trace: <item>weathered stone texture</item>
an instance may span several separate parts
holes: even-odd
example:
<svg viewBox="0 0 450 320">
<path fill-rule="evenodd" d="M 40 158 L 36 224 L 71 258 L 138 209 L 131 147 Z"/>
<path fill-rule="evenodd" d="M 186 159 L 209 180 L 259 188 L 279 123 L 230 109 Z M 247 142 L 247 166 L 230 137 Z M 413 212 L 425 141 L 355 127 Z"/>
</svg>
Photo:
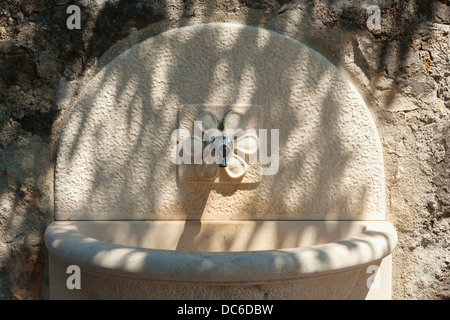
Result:
<svg viewBox="0 0 450 320">
<path fill-rule="evenodd" d="M 83 77 L 89 77 L 110 59 L 131 45 L 159 32 L 181 25 L 220 21 L 252 24 L 285 33 L 306 43 L 338 65 L 353 82 L 368 104 L 382 140 L 386 175 L 387 216 L 399 232 L 399 244 L 393 256 L 393 295 L 395 299 L 449 299 L 450 257 L 449 253 L 450 187 L 450 4 L 448 0 L 374 1 L 381 8 L 381 30 L 368 30 L 366 25 L 368 1 L 284 0 L 196 0 L 138 1 L 110 0 L 47 1 L 43 0 L 0 1 L 0 191 L 0 299 L 31 299 L 48 298 L 46 251 L 42 239 L 44 230 L 53 218 L 53 171 L 60 130 Z M 66 29 L 66 9 L 69 4 L 79 5 L 82 10 L 82 30 Z"/>
</svg>

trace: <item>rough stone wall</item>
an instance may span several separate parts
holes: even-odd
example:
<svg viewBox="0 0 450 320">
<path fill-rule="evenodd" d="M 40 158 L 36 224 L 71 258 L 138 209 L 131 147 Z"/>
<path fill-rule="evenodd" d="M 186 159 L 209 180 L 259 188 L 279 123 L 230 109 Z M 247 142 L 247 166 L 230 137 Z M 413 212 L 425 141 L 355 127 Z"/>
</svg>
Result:
<svg viewBox="0 0 450 320">
<path fill-rule="evenodd" d="M 396 227 L 400 241 L 393 255 L 393 299 L 450 299 L 450 71 L 450 0 L 418 0 L 414 1 L 384 0 L 359 1 L 307 0 L 165 0 L 158 1 L 90 0 L 7 0 L 0 3 L 0 299 L 44 299 L 48 297 L 47 253 L 43 241 L 44 229 L 54 218 L 53 187 L 55 156 L 60 131 L 71 102 L 85 79 L 129 45 L 158 32 L 182 25 L 216 21 L 247 23 L 282 32 L 306 43 L 327 57 L 347 74 L 361 93 L 370 107 L 382 140 L 386 173 L 388 218 Z M 81 7 L 82 27 L 79 31 L 66 28 L 67 8 L 71 3 Z M 368 5 L 378 5 L 381 10 L 381 30 L 368 30 Z"/>
</svg>

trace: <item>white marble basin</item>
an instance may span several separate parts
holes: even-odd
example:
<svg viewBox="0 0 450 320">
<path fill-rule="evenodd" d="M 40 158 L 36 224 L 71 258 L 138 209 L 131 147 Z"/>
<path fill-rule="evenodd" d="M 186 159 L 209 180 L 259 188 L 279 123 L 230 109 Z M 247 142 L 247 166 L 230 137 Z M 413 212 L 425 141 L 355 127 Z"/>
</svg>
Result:
<svg viewBox="0 0 450 320">
<path fill-rule="evenodd" d="M 121 277 L 184 283 L 221 284 L 240 284 L 263 283 L 291 280 L 336 274 L 364 267 L 389 255 L 395 247 L 397 239 L 395 230 L 389 222 L 383 221 L 138 221 L 58 221 L 51 224 L 46 231 L 45 240 L 47 247 L 52 255 L 61 261 L 77 265 L 85 272 Z"/>
</svg>

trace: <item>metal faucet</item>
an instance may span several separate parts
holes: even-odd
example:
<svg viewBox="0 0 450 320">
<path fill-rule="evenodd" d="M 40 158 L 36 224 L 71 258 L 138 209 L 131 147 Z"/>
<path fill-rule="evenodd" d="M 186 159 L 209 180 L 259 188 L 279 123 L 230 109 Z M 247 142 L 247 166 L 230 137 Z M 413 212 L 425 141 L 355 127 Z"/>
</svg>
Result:
<svg viewBox="0 0 450 320">
<path fill-rule="evenodd" d="M 227 165 L 227 159 L 232 153 L 234 148 L 233 147 L 233 141 L 228 137 L 224 135 L 214 137 L 210 143 L 214 143 L 215 149 L 218 154 L 219 163 L 217 164 L 221 167 L 226 167 Z"/>
</svg>

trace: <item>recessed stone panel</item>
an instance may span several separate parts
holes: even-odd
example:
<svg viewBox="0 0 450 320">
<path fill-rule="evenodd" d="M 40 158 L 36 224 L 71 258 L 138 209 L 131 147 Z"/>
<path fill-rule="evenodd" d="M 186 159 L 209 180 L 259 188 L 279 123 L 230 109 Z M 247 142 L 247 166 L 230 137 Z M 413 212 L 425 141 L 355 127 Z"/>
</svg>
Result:
<svg viewBox="0 0 450 320">
<path fill-rule="evenodd" d="M 261 181 L 261 170 L 258 157 L 259 145 L 259 132 L 262 122 L 262 108 L 259 106 L 243 105 L 182 105 L 179 111 L 179 140 L 180 150 L 183 146 L 183 142 L 187 142 L 187 146 L 193 147 L 194 143 L 193 140 L 203 142 L 201 150 L 202 155 L 187 157 L 185 163 L 178 165 L 178 173 L 180 182 L 185 183 L 201 183 L 256 184 Z M 245 161 L 242 166 L 236 165 L 238 173 L 234 175 L 228 173 L 229 168 L 220 166 L 217 160 L 213 163 L 208 165 L 203 158 L 203 152 L 207 153 L 207 149 L 211 142 L 207 132 L 208 128 L 213 132 L 216 128 L 218 134 L 222 134 L 229 137 L 233 140 L 234 148 L 232 153 L 228 159 L 231 160 L 235 157 L 241 162 Z M 245 144 L 245 140 L 255 138 L 256 149 L 247 148 L 251 152 L 247 152 L 238 146 L 239 143 Z M 201 127 L 196 127 L 195 122 L 201 122 L 202 116 L 205 118 L 205 125 Z M 233 166 L 233 162 L 228 160 L 232 163 L 228 163 L 228 167 Z"/>
</svg>

